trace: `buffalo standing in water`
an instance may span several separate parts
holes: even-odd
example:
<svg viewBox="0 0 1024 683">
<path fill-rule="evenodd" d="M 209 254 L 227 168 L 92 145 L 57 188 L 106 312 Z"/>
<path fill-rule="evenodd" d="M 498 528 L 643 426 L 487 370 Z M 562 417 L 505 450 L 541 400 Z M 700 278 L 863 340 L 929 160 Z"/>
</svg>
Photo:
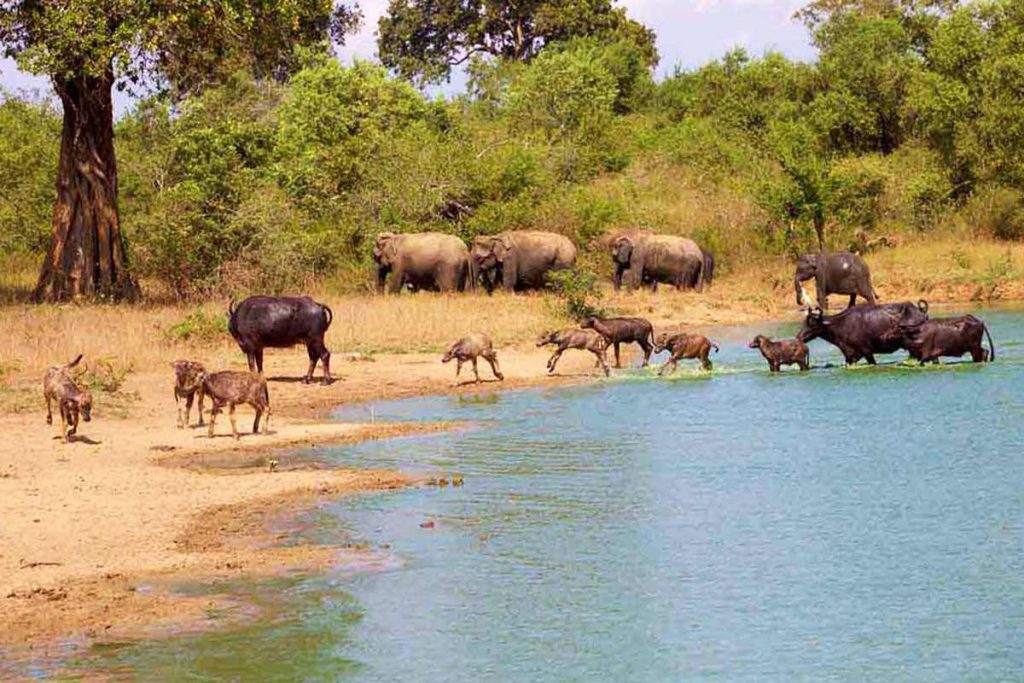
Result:
<svg viewBox="0 0 1024 683">
<path fill-rule="evenodd" d="M 863 305 L 853 306 L 834 316 L 825 316 L 820 309 L 809 311 L 803 327 L 795 338 L 804 343 L 819 337 L 838 347 L 843 354 L 847 364 L 853 364 L 864 358 L 872 365 L 876 365 L 875 354 L 890 353 L 906 348 L 902 328 L 922 323 L 927 320 L 928 303 L 922 300 L 916 305 L 910 302 L 882 305 Z"/>
<path fill-rule="evenodd" d="M 322 360 L 325 384 L 333 381 L 330 372 L 330 353 L 325 344 L 324 337 L 334 317 L 330 308 L 307 297 L 281 297 L 253 296 L 245 300 L 235 308 L 232 303 L 229 307 L 229 331 L 247 357 L 250 371 L 263 374 L 263 353 L 265 348 L 286 348 L 302 343 L 306 345 L 309 359 L 309 367 L 303 381 L 307 383 L 311 382 L 317 362 Z"/>
<path fill-rule="evenodd" d="M 927 320 L 919 324 L 905 325 L 901 327 L 904 339 L 904 344 L 911 356 L 923 365 L 929 362 L 938 363 L 941 356 L 958 357 L 970 352 L 974 363 L 995 360 L 995 349 L 987 327 L 983 322 L 970 314 L 955 318 L 944 318 Z M 990 350 L 986 351 L 982 346 L 983 336 L 987 336 Z"/>
</svg>

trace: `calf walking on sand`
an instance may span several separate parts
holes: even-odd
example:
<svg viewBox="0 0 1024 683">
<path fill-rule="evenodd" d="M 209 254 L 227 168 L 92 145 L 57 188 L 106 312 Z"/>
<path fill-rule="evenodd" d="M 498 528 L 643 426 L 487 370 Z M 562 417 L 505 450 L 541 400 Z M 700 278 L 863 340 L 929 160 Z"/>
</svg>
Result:
<svg viewBox="0 0 1024 683">
<path fill-rule="evenodd" d="M 810 368 L 808 362 L 809 350 L 806 344 L 796 339 L 788 340 L 774 341 L 763 335 L 758 335 L 749 343 L 748 348 L 758 348 L 763 356 L 767 360 L 771 372 L 779 372 L 782 365 L 798 365 L 801 371 L 806 371 Z"/>
<path fill-rule="evenodd" d="M 487 335 L 479 333 L 472 333 L 454 342 L 442 358 L 442 363 L 448 363 L 453 359 L 457 360 L 456 373 L 456 384 L 464 362 L 471 361 L 476 383 L 481 383 L 478 371 L 478 358 L 482 357 L 488 361 L 497 380 L 503 381 L 504 377 L 500 370 L 498 359 L 491 340 Z"/>
<path fill-rule="evenodd" d="M 88 390 L 79 388 L 72 378 L 70 370 L 79 364 L 83 356 L 81 354 L 65 366 L 55 366 L 48 369 L 44 377 L 44 396 L 47 406 L 47 424 L 52 426 L 52 401 L 57 402 L 61 421 L 59 435 L 63 443 L 68 443 L 77 432 L 79 421 L 79 416 L 87 422 L 91 421 L 92 396 Z"/>
<path fill-rule="evenodd" d="M 203 376 L 202 391 L 212 399 L 211 418 L 208 428 L 208 436 L 212 438 L 214 434 L 216 417 L 224 405 L 228 405 L 232 432 L 236 440 L 240 438 L 235 418 L 235 407 L 239 404 L 247 404 L 255 408 L 255 417 L 253 425 L 253 434 L 258 433 L 261 415 L 267 413 L 263 423 L 264 434 L 268 433 L 270 413 L 271 413 L 267 383 L 264 377 L 257 373 L 242 371 L 223 371 Z"/>
</svg>

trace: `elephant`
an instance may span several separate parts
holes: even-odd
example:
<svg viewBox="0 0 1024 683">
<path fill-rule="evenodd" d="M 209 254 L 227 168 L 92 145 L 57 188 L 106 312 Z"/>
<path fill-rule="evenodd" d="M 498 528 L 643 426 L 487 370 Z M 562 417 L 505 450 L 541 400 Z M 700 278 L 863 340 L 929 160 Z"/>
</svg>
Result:
<svg viewBox="0 0 1024 683">
<path fill-rule="evenodd" d="M 470 251 L 471 279 L 475 282 L 480 278 L 489 294 L 498 286 L 508 292 L 540 289 L 544 288 L 546 276 L 549 272 L 570 269 L 576 264 L 577 249 L 569 239 L 559 234 L 537 231 L 510 231 L 488 236 L 478 236 L 473 240 Z"/>
<path fill-rule="evenodd" d="M 422 290 L 446 292 L 463 291 L 474 287 L 470 274 L 469 252 L 462 240 L 456 236 L 434 232 L 403 234 L 385 232 L 378 236 L 372 254 L 377 266 L 377 290 L 383 292 L 386 286 L 390 293 L 399 293 L 406 284 L 414 291 Z M 390 273 L 390 284 L 387 279 Z"/>
<path fill-rule="evenodd" d="M 794 282 L 797 304 L 810 306 L 810 301 L 804 301 L 802 282 L 813 278 L 815 282 L 818 307 L 826 311 L 828 294 L 849 294 L 849 306 L 854 306 L 858 295 L 867 300 L 868 304 L 873 305 L 877 304 L 877 296 L 871 283 L 869 268 L 861 257 L 849 252 L 823 252 L 802 254 L 797 261 Z"/>
<path fill-rule="evenodd" d="M 687 288 L 703 291 L 704 286 L 710 286 L 714 260 L 710 253 L 703 250 L 691 239 L 675 236 L 659 235 L 643 230 L 630 230 L 617 237 L 613 242 L 611 248 L 615 270 L 613 281 L 616 291 L 621 288 L 624 274 L 629 270 L 629 281 L 634 288 L 649 284 L 655 292 L 659 283 L 671 284 L 680 290 Z"/>
</svg>

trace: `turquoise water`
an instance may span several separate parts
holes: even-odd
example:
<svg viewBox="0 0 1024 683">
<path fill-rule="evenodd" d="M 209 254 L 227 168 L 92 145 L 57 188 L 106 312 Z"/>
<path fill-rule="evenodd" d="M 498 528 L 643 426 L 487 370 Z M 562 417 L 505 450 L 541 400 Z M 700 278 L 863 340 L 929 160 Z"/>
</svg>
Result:
<svg viewBox="0 0 1024 683">
<path fill-rule="evenodd" d="M 322 540 L 356 539 L 378 548 L 375 569 L 245 584 L 238 592 L 273 615 L 241 629 L 128 644 L 91 653 L 79 666 L 139 680 L 542 681 L 764 681 L 768 680 L 995 681 L 1024 680 L 1024 345 L 1024 315 L 986 312 L 998 353 L 996 364 L 842 369 L 840 356 L 821 341 L 811 343 L 815 371 L 769 376 L 760 356 L 744 347 L 752 330 L 723 331 L 711 379 L 689 368 L 667 382 L 638 370 L 586 387 L 376 403 L 377 420 L 461 420 L 477 425 L 461 432 L 370 443 L 332 450 L 326 457 L 337 464 L 463 474 L 466 485 L 374 495 L 333 503 L 302 520 L 305 535 Z M 338 419 L 364 420 L 367 406 L 339 410 Z"/>
</svg>

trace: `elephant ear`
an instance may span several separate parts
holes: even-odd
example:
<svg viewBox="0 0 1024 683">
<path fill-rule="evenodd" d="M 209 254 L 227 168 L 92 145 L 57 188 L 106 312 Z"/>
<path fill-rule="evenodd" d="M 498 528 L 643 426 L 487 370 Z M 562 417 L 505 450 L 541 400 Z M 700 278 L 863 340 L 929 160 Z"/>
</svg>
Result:
<svg viewBox="0 0 1024 683">
<path fill-rule="evenodd" d="M 499 262 L 504 263 L 513 249 L 512 239 L 507 235 L 504 234 L 494 237 L 491 246 L 492 251 Z"/>
<path fill-rule="evenodd" d="M 643 286 L 643 274 L 646 257 L 649 250 L 647 240 L 640 240 L 637 242 L 630 240 L 632 246 L 632 250 L 629 269 L 630 273 L 630 281 L 632 286 L 638 289 Z"/>
<path fill-rule="evenodd" d="M 399 235 L 392 233 L 384 233 L 389 236 L 382 246 L 382 253 L 387 262 L 393 263 L 397 258 L 401 240 Z"/>
</svg>

